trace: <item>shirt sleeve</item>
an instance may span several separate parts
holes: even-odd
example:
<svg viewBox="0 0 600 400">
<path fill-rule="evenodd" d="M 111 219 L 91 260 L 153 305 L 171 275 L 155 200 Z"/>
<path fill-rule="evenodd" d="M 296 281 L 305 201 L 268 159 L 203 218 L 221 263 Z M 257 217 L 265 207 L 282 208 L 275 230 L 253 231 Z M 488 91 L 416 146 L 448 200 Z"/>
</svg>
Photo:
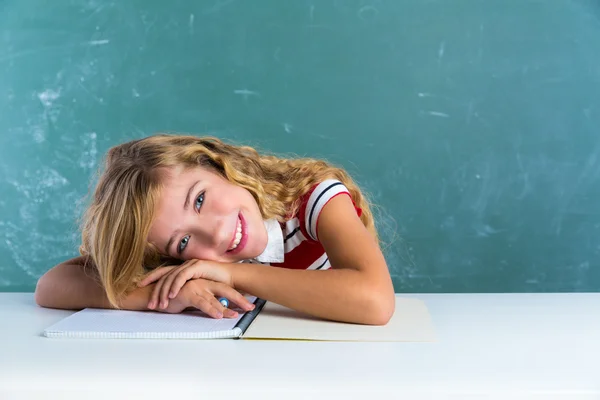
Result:
<svg viewBox="0 0 600 400">
<path fill-rule="evenodd" d="M 311 189 L 304 197 L 299 212 L 299 216 L 301 231 L 308 240 L 318 241 L 318 224 L 320 214 L 324 207 L 330 200 L 339 195 L 347 195 L 351 197 L 348 189 L 341 181 L 333 179 L 329 179 L 323 181 Z M 362 214 L 362 210 L 356 206 L 353 201 L 358 217 Z"/>
</svg>

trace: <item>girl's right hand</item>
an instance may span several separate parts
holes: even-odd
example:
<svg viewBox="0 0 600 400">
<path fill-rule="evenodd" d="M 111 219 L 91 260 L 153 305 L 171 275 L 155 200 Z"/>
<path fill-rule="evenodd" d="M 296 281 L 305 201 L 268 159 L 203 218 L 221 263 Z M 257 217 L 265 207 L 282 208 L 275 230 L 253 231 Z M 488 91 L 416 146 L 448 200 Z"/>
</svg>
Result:
<svg viewBox="0 0 600 400">
<path fill-rule="evenodd" d="M 169 313 L 180 313 L 186 309 L 191 307 L 199 310 L 216 319 L 224 318 L 234 318 L 238 316 L 237 312 L 229 308 L 224 307 L 216 298 L 223 297 L 243 309 L 251 309 L 255 307 L 241 294 L 231 287 L 223 283 L 202 279 L 195 279 L 186 282 L 181 289 L 175 298 L 171 298 L 166 309 L 158 307 L 154 304 L 150 304 L 149 308 L 157 311 Z"/>
</svg>

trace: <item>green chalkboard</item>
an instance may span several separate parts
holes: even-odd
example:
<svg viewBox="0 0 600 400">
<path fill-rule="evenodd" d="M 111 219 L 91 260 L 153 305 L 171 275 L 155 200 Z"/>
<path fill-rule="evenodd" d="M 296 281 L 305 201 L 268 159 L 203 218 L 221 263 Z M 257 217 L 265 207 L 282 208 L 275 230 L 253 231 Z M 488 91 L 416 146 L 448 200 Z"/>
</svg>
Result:
<svg viewBox="0 0 600 400">
<path fill-rule="evenodd" d="M 529 1 L 525 0 L 338 0 L 84 1 L 4 0 L 0 2 L 0 262 L 0 291 L 33 290 L 37 278 L 53 265 L 77 254 L 78 235 L 76 222 L 89 181 L 106 149 L 117 143 L 161 131 L 209 134 L 279 153 L 323 157 L 346 167 L 378 203 L 379 228 L 388 246 L 385 250 L 397 292 L 597 291 L 600 286 L 600 5 L 596 0 Z"/>
</svg>

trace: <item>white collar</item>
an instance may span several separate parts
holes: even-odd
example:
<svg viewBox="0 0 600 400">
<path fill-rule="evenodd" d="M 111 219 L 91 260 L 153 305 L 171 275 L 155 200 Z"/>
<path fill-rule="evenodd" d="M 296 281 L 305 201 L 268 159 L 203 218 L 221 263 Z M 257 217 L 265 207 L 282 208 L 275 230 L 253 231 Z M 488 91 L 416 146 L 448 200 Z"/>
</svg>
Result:
<svg viewBox="0 0 600 400">
<path fill-rule="evenodd" d="M 273 263 L 271 262 L 279 263 L 283 262 L 285 253 L 284 248 L 284 241 L 283 232 L 279 223 L 276 219 L 272 219 L 268 220 L 264 220 L 264 224 L 268 235 L 268 241 L 265 250 L 253 260 L 263 263 Z"/>
</svg>

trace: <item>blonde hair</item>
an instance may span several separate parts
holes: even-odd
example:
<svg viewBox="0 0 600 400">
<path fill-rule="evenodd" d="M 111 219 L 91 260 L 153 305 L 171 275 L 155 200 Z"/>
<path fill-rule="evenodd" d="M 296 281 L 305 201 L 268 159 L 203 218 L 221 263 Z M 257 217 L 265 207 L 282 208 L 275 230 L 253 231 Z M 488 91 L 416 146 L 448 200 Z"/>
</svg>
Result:
<svg viewBox="0 0 600 400">
<path fill-rule="evenodd" d="M 118 308 L 121 300 L 147 270 L 158 266 L 164 260 L 158 250 L 147 241 L 161 189 L 162 169 L 175 167 L 192 168 L 197 166 L 208 168 L 219 173 L 231 182 L 248 190 L 256 201 L 264 219 L 274 218 L 282 222 L 298 211 L 299 198 L 322 180 L 330 178 L 338 179 L 347 187 L 356 206 L 362 209 L 361 220 L 367 229 L 378 239 L 377 233 L 368 200 L 346 171 L 321 160 L 306 158 L 282 158 L 271 155 L 259 154 L 253 147 L 228 144 L 214 137 L 159 134 L 119 145 L 109 149 L 90 204 L 83 217 L 81 253 L 89 256 L 96 267 L 100 281 L 112 306 Z"/>
</svg>

